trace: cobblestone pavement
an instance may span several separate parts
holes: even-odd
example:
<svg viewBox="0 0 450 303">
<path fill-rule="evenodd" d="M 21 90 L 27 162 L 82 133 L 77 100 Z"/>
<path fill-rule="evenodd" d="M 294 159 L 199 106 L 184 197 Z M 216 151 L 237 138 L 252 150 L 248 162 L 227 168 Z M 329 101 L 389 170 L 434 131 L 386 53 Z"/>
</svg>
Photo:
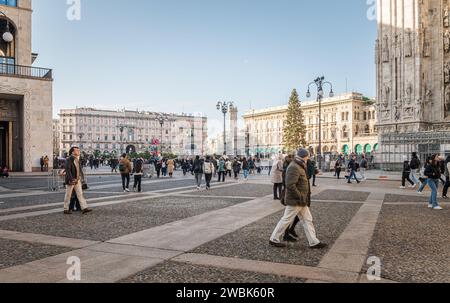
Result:
<svg viewBox="0 0 450 303">
<path fill-rule="evenodd" d="M 186 264 L 174 262 L 166 262 L 161 264 L 121 281 L 123 283 L 305 283 L 304 279 L 293 278 L 274 275 L 263 274 L 252 272 L 225 269 L 214 267 L 203 266 Z"/>
<path fill-rule="evenodd" d="M 369 251 L 369 255 L 380 257 L 382 264 L 382 277 L 388 279 L 400 282 L 431 282 L 450 283 L 450 215 L 448 211 L 433 211 L 422 205 L 408 206 L 384 205 Z"/>
<path fill-rule="evenodd" d="M 151 199 L 149 197 L 148 201 L 127 203 L 100 207 L 96 208 L 94 212 L 85 216 L 77 213 L 70 216 L 64 216 L 60 213 L 51 214 L 42 216 L 0 222 L 0 229 L 6 230 L 49 235 L 99 241 L 105 241 L 107 240 L 183 219 L 221 208 L 229 207 L 245 200 L 237 199 L 221 199 L 173 197 L 168 196 L 163 198 Z"/>
<path fill-rule="evenodd" d="M 321 259 L 328 250 L 317 251 L 309 249 L 307 240 L 300 223 L 296 230 L 300 240 L 296 243 L 290 244 L 288 248 L 284 249 L 275 248 L 268 245 L 270 237 L 279 220 L 283 215 L 282 211 L 266 218 L 244 228 L 232 234 L 220 238 L 194 250 L 194 253 L 214 255 L 236 258 L 291 264 L 311 266 L 317 266 Z M 316 203 L 311 207 L 317 234 L 320 240 L 330 245 L 330 247 L 339 236 L 360 207 L 358 204 L 332 204 Z"/>
<path fill-rule="evenodd" d="M 350 201 L 362 202 L 366 201 L 370 194 L 370 192 L 364 192 L 337 190 L 326 190 L 318 194 L 313 196 L 313 199 L 318 200 L 322 200 L 327 201 L 325 200 Z"/>
<path fill-rule="evenodd" d="M 44 259 L 42 270 L 67 270 L 65 262 L 60 264 L 59 255 L 74 250 L 69 248 L 44 244 L 49 243 L 61 245 L 62 238 L 73 244 L 75 239 L 99 241 L 106 247 L 89 249 L 89 243 L 80 250 L 84 256 L 90 256 L 95 250 L 102 262 L 90 261 L 91 266 L 118 268 L 110 273 L 117 277 L 110 282 L 119 281 L 129 283 L 190 282 L 214 282 L 301 283 L 307 280 L 337 282 L 356 281 L 367 272 L 367 266 L 361 266 L 369 256 L 379 256 L 382 261 L 382 278 L 399 282 L 449 282 L 450 254 L 449 240 L 450 222 L 448 202 L 443 200 L 444 211 L 432 211 L 426 207 L 429 191 L 421 196 L 410 190 L 400 190 L 398 182 L 373 180 L 348 186 L 343 179 L 318 178 L 318 187 L 314 189 L 312 211 L 319 238 L 330 245 L 326 250 L 310 250 L 301 227 L 296 228 L 301 240 L 283 249 L 269 247 L 268 240 L 282 214 L 282 206 L 271 198 L 272 185 L 268 176 L 252 176 L 249 182 L 214 183 L 211 191 L 195 191 L 193 176 L 170 179 L 145 181 L 143 195 L 121 193 L 121 185 L 119 176 L 89 176 L 91 191 L 85 192 L 88 199 L 94 200 L 94 212 L 85 216 L 78 214 L 63 216 L 61 210 L 63 193 L 52 194 L 39 191 L 40 195 L 14 196 L 29 192 L 32 187 L 46 186 L 46 178 L 20 178 L 20 184 L 9 181 L 5 185 L 22 190 L 0 192 L 0 217 L 8 221 L 0 221 L 0 281 L 7 281 L 10 274 L 19 275 L 22 268 L 14 266 Z M 168 237 L 182 241 L 195 241 L 196 245 L 173 251 L 150 241 L 149 245 L 121 244 L 111 247 L 115 239 L 145 232 L 158 235 L 170 230 Z M 198 235 L 204 233 L 205 221 L 215 225 L 209 232 L 215 235 L 205 240 Z M 6 231 L 29 233 L 18 237 L 21 241 L 8 240 Z M 176 230 L 185 228 L 197 234 L 175 237 Z M 201 257 L 194 264 L 177 257 L 192 255 Z M 229 259 L 239 261 L 232 266 L 220 266 Z M 101 281 L 109 281 L 108 270 L 104 269 Z M 254 262 L 268 265 L 269 269 L 261 270 Z M 17 213 L 21 218 L 11 220 L 6 216 Z M 201 256 L 208 256 L 215 259 L 208 264 Z M 33 213 L 37 210 L 58 212 L 45 214 Z M 244 218 L 244 224 L 222 224 L 222 222 L 242 222 Z M 357 268 L 354 276 L 346 267 Z M 290 272 L 285 276 L 278 265 Z M 122 266 L 131 266 L 122 275 Z M 359 256 L 351 257 L 353 247 Z M 43 239 L 40 235 L 59 237 Z M 367 237 L 367 241 L 357 241 L 361 237 Z M 172 243 L 168 238 L 164 243 Z M 350 226 L 357 226 L 361 231 Z"/>
<path fill-rule="evenodd" d="M 62 247 L 38 244 L 34 244 L 20 241 L 9 240 L 5 239 L 0 239 L 0 270 L 6 268 L 18 265 L 20 265 L 37 260 L 71 251 L 73 249 Z"/>
</svg>

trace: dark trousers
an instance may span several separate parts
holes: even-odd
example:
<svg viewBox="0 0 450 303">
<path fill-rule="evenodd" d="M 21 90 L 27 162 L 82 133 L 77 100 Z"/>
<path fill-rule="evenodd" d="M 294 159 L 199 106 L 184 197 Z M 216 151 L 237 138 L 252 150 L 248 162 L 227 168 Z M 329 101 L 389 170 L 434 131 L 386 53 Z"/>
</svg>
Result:
<svg viewBox="0 0 450 303">
<path fill-rule="evenodd" d="M 133 186 L 135 190 L 137 187 L 139 193 L 140 192 L 142 191 L 141 185 L 142 181 L 142 175 L 134 175 L 134 186 Z"/>
<path fill-rule="evenodd" d="M 448 190 L 450 187 L 450 177 L 446 177 L 446 181 L 443 191 L 443 196 L 446 197 L 448 192 Z"/>
<path fill-rule="evenodd" d="M 275 183 L 273 187 L 274 200 L 275 199 L 281 199 L 282 193 L 283 184 L 281 183 Z"/>
<path fill-rule="evenodd" d="M 232 175 L 232 171 L 231 170 L 227 170 L 226 172 L 226 176 L 227 174 L 231 179 Z"/>
<path fill-rule="evenodd" d="M 359 184 L 360 182 L 357 178 L 356 174 L 356 170 L 351 170 L 350 174 L 348 178 L 348 183 L 351 183 L 352 178 L 354 178 Z"/>
<path fill-rule="evenodd" d="M 81 208 L 80 203 L 77 196 L 75 191 L 73 191 L 72 196 L 70 201 L 69 210 L 72 211 L 81 211 Z"/>
<path fill-rule="evenodd" d="M 291 232 L 295 231 L 297 225 L 300 221 L 299 217 L 297 216 L 296 216 L 294 221 L 292 225 L 287 229 L 285 233 L 285 237 L 287 237 Z"/>
<path fill-rule="evenodd" d="M 121 174 L 122 179 L 122 183 L 123 189 L 124 190 L 129 188 L 130 178 L 130 174 Z"/>
<path fill-rule="evenodd" d="M 205 174 L 206 186 L 206 187 L 208 190 L 211 186 L 210 185 L 213 175 L 214 174 Z"/>
<path fill-rule="evenodd" d="M 161 169 L 159 168 L 160 169 L 156 169 L 157 177 L 158 178 L 160 178 L 161 173 Z"/>
<path fill-rule="evenodd" d="M 310 180 L 311 182 L 312 180 L 312 185 L 315 186 L 316 184 L 316 175 L 313 175 Z"/>
<path fill-rule="evenodd" d="M 337 168 L 335 172 L 335 176 L 338 178 L 336 179 L 340 179 L 341 169 L 339 168 Z"/>
<path fill-rule="evenodd" d="M 402 186 L 404 187 L 406 184 L 406 179 L 412 186 L 416 184 L 410 179 L 410 172 L 404 172 L 402 175 Z"/>
<path fill-rule="evenodd" d="M 269 170 L 268 175 L 270 176 L 271 175 L 272 167 L 273 166 L 269 166 Z"/>
<path fill-rule="evenodd" d="M 234 178 L 237 179 L 239 175 L 239 172 L 238 171 L 234 171 Z"/>
<path fill-rule="evenodd" d="M 226 172 L 224 171 L 220 172 L 218 174 L 219 179 L 218 177 L 218 182 L 221 182 L 222 179 L 222 182 L 225 182 L 225 178 Z"/>
</svg>

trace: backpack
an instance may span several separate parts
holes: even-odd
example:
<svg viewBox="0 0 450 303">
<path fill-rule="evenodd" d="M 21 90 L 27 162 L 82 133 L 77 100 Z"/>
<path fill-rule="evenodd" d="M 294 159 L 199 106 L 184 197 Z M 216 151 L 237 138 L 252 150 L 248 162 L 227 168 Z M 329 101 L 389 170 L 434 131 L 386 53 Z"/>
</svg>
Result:
<svg viewBox="0 0 450 303">
<path fill-rule="evenodd" d="M 207 174 L 212 174 L 213 170 L 212 169 L 212 165 L 214 165 L 210 162 L 205 162 L 204 165 L 204 173 Z"/>
<path fill-rule="evenodd" d="M 135 170 L 136 173 L 141 173 L 143 168 L 143 162 L 142 160 L 138 160 L 136 163 Z"/>
<path fill-rule="evenodd" d="M 121 173 L 125 172 L 125 167 L 124 163 L 120 162 L 122 163 L 119 163 L 119 170 Z"/>
<path fill-rule="evenodd" d="M 362 167 L 360 168 L 364 168 L 367 169 L 367 160 L 365 159 L 364 158 L 361 162 L 360 166 Z"/>
<path fill-rule="evenodd" d="M 200 173 L 204 172 L 202 170 L 202 163 L 199 159 L 199 161 L 196 161 L 194 164 L 193 172 L 196 173 Z"/>
<path fill-rule="evenodd" d="M 410 168 L 414 170 L 419 168 L 420 167 L 420 163 L 419 159 L 415 158 L 414 157 L 411 161 L 410 166 Z"/>
<path fill-rule="evenodd" d="M 441 174 L 445 174 L 446 169 L 446 165 L 444 161 L 440 161 L 439 164 Z"/>
</svg>

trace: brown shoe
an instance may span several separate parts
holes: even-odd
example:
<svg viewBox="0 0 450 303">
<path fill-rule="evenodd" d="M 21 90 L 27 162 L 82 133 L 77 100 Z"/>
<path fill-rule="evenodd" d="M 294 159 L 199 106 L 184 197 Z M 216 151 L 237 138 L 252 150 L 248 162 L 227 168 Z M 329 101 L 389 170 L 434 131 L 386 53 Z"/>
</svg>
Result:
<svg viewBox="0 0 450 303">
<path fill-rule="evenodd" d="M 65 210 L 64 213 L 64 215 L 71 215 L 72 213 L 73 212 L 69 210 Z"/>
<path fill-rule="evenodd" d="M 92 212 L 92 209 L 87 208 L 83 210 L 82 213 L 83 215 L 88 213 Z"/>
</svg>

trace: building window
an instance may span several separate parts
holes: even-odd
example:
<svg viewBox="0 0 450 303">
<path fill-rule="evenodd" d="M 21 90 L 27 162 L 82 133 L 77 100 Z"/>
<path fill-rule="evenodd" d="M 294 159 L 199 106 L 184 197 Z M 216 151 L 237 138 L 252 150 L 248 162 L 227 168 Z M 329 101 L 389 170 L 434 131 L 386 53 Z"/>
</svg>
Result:
<svg viewBox="0 0 450 303">
<path fill-rule="evenodd" d="M 4 5 L 17 7 L 17 0 L 0 0 L 0 5 Z"/>
</svg>

